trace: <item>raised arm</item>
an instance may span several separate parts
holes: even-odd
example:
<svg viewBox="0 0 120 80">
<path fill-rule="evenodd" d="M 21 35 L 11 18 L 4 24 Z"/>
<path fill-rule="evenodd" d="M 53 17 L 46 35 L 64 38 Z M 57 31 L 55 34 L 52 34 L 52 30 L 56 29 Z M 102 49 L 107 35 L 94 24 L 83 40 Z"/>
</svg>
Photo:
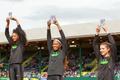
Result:
<svg viewBox="0 0 120 80">
<path fill-rule="evenodd" d="M 47 44 L 49 52 L 50 53 L 52 49 L 52 43 L 51 36 L 51 32 L 50 28 L 51 22 L 49 20 L 47 23 Z"/>
<path fill-rule="evenodd" d="M 12 40 L 9 33 L 9 29 L 10 19 L 8 17 L 6 20 L 7 25 L 6 23 L 5 35 L 10 45 L 11 43 L 12 45 Z"/>
<path fill-rule="evenodd" d="M 24 31 L 21 27 L 22 26 L 18 25 L 17 26 L 16 30 L 17 28 L 20 34 L 20 42 L 24 44 L 25 45 L 27 41 L 25 32 Z"/>
<path fill-rule="evenodd" d="M 55 25 L 56 25 L 60 33 L 61 37 L 62 45 L 62 49 L 65 53 L 66 55 L 67 53 L 67 41 L 65 37 L 65 35 L 58 22 L 56 21 Z"/>
<path fill-rule="evenodd" d="M 111 51 L 111 56 L 115 62 L 116 58 L 117 60 L 117 49 L 115 41 L 113 37 L 109 32 L 108 27 L 108 26 L 107 24 L 104 28 L 104 30 L 107 34 L 108 40 L 110 44 L 111 42 L 111 47 L 112 51 L 111 49 L 112 53 Z"/>
<path fill-rule="evenodd" d="M 99 42 L 100 44 L 99 38 L 100 40 L 99 35 L 95 35 L 95 37 L 93 41 L 93 46 L 94 52 L 98 60 L 101 56 L 100 53 L 100 46 Z"/>
<path fill-rule="evenodd" d="M 108 38 L 109 42 L 113 45 L 111 45 L 112 49 L 111 47 L 112 50 L 111 55 L 114 61 L 117 59 L 117 49 L 115 41 L 112 35 L 110 34 L 108 34 Z"/>
<path fill-rule="evenodd" d="M 17 25 L 16 31 L 17 30 L 18 31 L 20 38 L 20 42 L 24 44 L 25 45 L 27 41 L 25 32 L 24 31 L 21 27 L 20 23 L 19 22 L 16 18 L 13 17 L 12 20 L 16 21 Z"/>
<path fill-rule="evenodd" d="M 95 54 L 98 60 L 101 56 L 100 53 L 100 39 L 99 35 L 100 29 L 98 26 L 96 29 L 96 33 L 95 37 L 93 41 L 93 47 Z"/>
</svg>

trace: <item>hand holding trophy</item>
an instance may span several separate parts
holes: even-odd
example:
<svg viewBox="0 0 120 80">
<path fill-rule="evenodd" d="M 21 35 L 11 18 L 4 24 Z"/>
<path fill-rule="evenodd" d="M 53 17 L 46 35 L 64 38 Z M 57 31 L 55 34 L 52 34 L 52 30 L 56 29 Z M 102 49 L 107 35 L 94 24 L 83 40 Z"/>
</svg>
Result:
<svg viewBox="0 0 120 80">
<path fill-rule="evenodd" d="M 52 24 L 56 25 L 59 30 L 61 30 L 61 28 L 56 18 L 56 16 L 51 16 L 48 22 L 47 23 L 49 30 L 51 25 Z"/>
<path fill-rule="evenodd" d="M 99 27 L 103 29 L 107 34 L 108 32 L 108 24 L 107 26 L 105 22 L 106 20 L 105 19 L 101 19 L 100 22 L 100 23 Z"/>
</svg>

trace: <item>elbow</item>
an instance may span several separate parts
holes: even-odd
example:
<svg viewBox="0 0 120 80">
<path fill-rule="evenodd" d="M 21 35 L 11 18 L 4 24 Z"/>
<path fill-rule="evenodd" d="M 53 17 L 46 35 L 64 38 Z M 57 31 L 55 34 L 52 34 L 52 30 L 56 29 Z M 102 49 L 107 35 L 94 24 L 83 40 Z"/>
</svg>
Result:
<svg viewBox="0 0 120 80">
<path fill-rule="evenodd" d="M 9 35 L 7 34 L 9 33 L 5 32 L 5 36 Z"/>
</svg>

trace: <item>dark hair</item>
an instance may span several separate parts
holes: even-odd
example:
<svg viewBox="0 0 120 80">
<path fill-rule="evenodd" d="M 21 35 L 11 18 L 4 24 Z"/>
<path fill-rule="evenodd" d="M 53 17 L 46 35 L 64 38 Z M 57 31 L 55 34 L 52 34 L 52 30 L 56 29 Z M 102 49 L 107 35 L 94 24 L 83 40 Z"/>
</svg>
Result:
<svg viewBox="0 0 120 80">
<path fill-rule="evenodd" d="M 26 35 L 24 31 L 22 29 L 21 31 L 17 28 L 13 30 L 13 33 L 16 33 L 19 37 L 19 41 L 20 41 L 25 45 L 27 40 L 26 37 Z"/>
<path fill-rule="evenodd" d="M 18 30 L 19 29 L 14 29 L 13 32 L 14 33 L 16 33 L 20 38 L 20 34 Z"/>
<path fill-rule="evenodd" d="M 104 45 L 111 50 L 112 45 L 110 44 L 112 43 L 107 42 L 103 42 L 99 45 Z"/>
</svg>

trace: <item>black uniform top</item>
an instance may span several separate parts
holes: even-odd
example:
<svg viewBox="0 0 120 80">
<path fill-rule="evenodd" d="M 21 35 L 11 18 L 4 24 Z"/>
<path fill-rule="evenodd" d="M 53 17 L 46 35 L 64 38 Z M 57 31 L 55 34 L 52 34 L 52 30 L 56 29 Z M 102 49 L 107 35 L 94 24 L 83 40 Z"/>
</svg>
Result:
<svg viewBox="0 0 120 80">
<path fill-rule="evenodd" d="M 114 74 L 114 70 L 115 58 L 117 51 L 117 50 L 116 46 L 115 41 L 111 35 L 112 34 L 108 34 L 107 36 L 109 41 L 110 44 L 111 42 L 111 47 L 112 51 L 111 49 L 110 57 L 103 57 L 100 53 L 100 40 L 98 35 L 96 35 L 93 41 L 93 45 L 94 51 L 98 60 L 99 65 L 98 68 L 98 76 L 100 76 L 104 77 L 109 74 L 109 73 Z"/>
<path fill-rule="evenodd" d="M 63 75 L 64 71 L 64 59 L 67 49 L 67 43 L 65 37 L 65 36 L 62 30 L 60 30 L 61 39 L 62 43 L 62 49 L 58 51 L 53 51 L 52 48 L 51 32 L 49 28 L 47 31 L 47 38 L 48 48 L 50 55 L 49 60 L 48 71 L 48 75 Z"/>
<path fill-rule="evenodd" d="M 23 58 L 22 53 L 23 55 L 24 46 L 27 40 L 26 41 L 26 36 L 24 31 L 22 29 L 20 25 L 18 25 L 16 29 L 18 31 L 19 37 L 19 41 L 17 42 L 13 42 L 12 38 L 10 36 L 9 32 L 9 28 L 6 28 L 5 30 L 5 34 L 8 41 L 11 47 L 10 57 L 9 62 L 10 64 L 15 63 L 22 63 Z"/>
</svg>

